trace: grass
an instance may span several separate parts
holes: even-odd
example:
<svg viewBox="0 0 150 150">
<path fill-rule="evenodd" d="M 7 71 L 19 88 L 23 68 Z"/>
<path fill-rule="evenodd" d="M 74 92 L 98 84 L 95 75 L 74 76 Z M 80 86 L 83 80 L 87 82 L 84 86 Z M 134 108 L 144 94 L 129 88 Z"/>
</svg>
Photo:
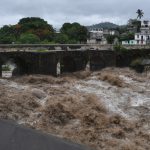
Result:
<svg viewBox="0 0 150 150">
<path fill-rule="evenodd" d="M 37 52 L 49 52 L 49 50 L 40 49 L 38 50 L 34 50 Z"/>
<path fill-rule="evenodd" d="M 10 65 L 3 65 L 2 67 L 2 71 L 10 71 L 12 69 L 8 66 Z"/>
</svg>

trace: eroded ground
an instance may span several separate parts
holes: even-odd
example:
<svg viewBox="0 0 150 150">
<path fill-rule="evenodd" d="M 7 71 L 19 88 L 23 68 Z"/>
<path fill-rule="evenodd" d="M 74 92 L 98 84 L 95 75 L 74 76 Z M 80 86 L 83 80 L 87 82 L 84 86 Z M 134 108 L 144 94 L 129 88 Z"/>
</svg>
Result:
<svg viewBox="0 0 150 150">
<path fill-rule="evenodd" d="M 45 76 L 27 76 L 11 79 L 0 79 L 0 117 L 2 118 L 15 120 L 19 123 L 38 130 L 42 130 L 44 132 L 53 134 L 66 139 L 71 140 L 74 142 L 85 144 L 94 149 L 99 150 L 150 150 L 150 75 L 142 74 L 138 74 L 128 68 L 122 69 L 108 68 L 98 72 L 81 72 L 68 75 L 64 75 L 61 77 L 57 78 Z"/>
</svg>

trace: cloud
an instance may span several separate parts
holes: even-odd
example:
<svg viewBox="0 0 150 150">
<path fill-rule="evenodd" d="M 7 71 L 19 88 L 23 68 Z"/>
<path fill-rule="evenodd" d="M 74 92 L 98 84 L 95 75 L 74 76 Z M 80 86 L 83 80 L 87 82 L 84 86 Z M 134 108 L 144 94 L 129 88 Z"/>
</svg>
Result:
<svg viewBox="0 0 150 150">
<path fill-rule="evenodd" d="M 56 27 L 60 27 L 64 22 L 78 22 L 84 25 L 89 25 L 98 23 L 104 21 L 110 21 L 118 24 L 122 24 L 126 23 L 129 18 L 135 18 L 136 16 L 136 10 L 140 8 L 141 9 L 145 12 L 145 18 L 148 19 L 150 13 L 149 4 L 150 6 L 150 1 L 148 0 L 91 0 L 93 1 L 85 0 L 14 0 L 16 1 L 8 0 L 1 0 L 0 3 L 0 25 L 9 24 L 15 24 L 23 17 L 29 17 L 33 16 L 37 17 L 41 17 L 48 21 L 51 24 Z"/>
</svg>

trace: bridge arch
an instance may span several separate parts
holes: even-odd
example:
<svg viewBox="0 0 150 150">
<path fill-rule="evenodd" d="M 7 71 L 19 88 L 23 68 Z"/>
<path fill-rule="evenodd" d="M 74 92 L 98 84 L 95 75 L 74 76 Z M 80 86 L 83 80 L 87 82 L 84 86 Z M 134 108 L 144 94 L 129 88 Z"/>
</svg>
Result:
<svg viewBox="0 0 150 150">
<path fill-rule="evenodd" d="M 21 75 L 28 74 L 28 67 L 27 63 L 23 58 L 16 56 L 11 55 L 9 56 L 10 55 L 6 56 L 7 55 L 3 56 L 0 58 L 0 67 L 1 65 L 0 74 L 2 77 L 4 70 L 4 68 L 2 67 L 6 66 L 10 66 L 10 71 L 12 75 L 10 76 L 17 76 Z"/>
</svg>

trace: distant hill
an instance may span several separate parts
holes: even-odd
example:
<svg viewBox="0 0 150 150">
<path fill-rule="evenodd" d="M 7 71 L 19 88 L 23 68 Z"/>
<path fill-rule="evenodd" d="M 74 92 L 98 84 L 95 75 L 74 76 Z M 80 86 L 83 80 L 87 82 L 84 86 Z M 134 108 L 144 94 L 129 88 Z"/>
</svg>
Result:
<svg viewBox="0 0 150 150">
<path fill-rule="evenodd" d="M 101 23 L 90 26 L 87 26 L 88 29 L 93 28 L 98 28 L 111 29 L 115 29 L 120 26 L 110 22 L 103 22 Z"/>
</svg>

